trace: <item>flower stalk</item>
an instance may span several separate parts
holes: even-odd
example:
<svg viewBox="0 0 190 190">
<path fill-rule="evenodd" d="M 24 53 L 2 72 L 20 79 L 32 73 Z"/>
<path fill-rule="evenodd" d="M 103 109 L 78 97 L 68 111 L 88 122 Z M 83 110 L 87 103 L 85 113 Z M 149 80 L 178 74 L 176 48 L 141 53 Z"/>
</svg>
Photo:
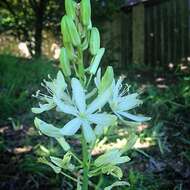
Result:
<svg viewBox="0 0 190 190">
<path fill-rule="evenodd" d="M 101 181 L 95 185 L 94 189 L 100 189 L 103 182 L 103 175 L 110 175 L 119 180 L 106 189 L 111 189 L 112 187 L 128 184 L 127 182 L 120 181 L 123 176 L 123 172 L 118 165 L 130 161 L 129 157 L 124 155 L 129 148 L 117 149 L 110 150 L 99 156 L 95 159 L 91 153 L 97 142 L 99 142 L 107 135 L 107 131 L 118 125 L 118 121 L 127 125 L 146 121 L 151 118 L 132 114 L 131 110 L 140 105 L 142 101 L 138 99 L 138 93 L 130 94 L 128 88 L 122 86 L 122 79 L 115 81 L 113 68 L 109 65 L 101 77 L 100 63 L 106 49 L 101 47 L 100 40 L 100 35 L 98 29 L 91 24 L 91 13 L 90 0 L 81 0 L 78 6 L 74 0 L 65 0 L 66 15 L 61 19 L 61 30 L 63 37 L 63 46 L 60 57 L 60 67 L 62 71 L 58 71 L 57 77 L 48 81 L 44 80 L 42 86 L 47 90 L 48 95 L 42 93 L 38 90 L 35 96 L 40 100 L 39 107 L 32 108 L 32 112 L 36 114 L 40 114 L 48 111 L 54 109 L 58 112 L 62 112 L 64 126 L 57 127 L 36 117 L 34 123 L 37 129 L 43 134 L 52 138 L 55 138 L 62 148 L 65 154 L 58 157 L 51 156 L 48 158 L 40 158 L 41 162 L 51 167 L 55 173 L 59 173 L 65 176 L 71 180 L 77 182 L 77 190 L 88 190 L 88 187 L 93 185 L 90 180 L 91 177 L 101 176 Z M 80 157 L 75 151 L 76 147 L 72 147 L 72 144 L 67 141 L 68 137 L 76 138 L 76 133 L 81 141 L 81 148 Z M 90 60 L 84 63 L 84 51 L 89 54 Z M 79 174 L 82 167 L 82 176 L 76 176 L 76 179 L 66 173 Z M 66 124 L 65 120 L 66 116 L 69 120 Z M 133 139 L 130 144 L 134 145 Z"/>
<path fill-rule="evenodd" d="M 81 141 L 82 141 L 82 148 L 83 164 L 83 179 L 82 190 L 88 190 L 88 183 L 89 179 L 88 175 L 89 171 L 89 155 L 87 143 L 84 137 L 84 134 L 83 137 Z"/>
</svg>

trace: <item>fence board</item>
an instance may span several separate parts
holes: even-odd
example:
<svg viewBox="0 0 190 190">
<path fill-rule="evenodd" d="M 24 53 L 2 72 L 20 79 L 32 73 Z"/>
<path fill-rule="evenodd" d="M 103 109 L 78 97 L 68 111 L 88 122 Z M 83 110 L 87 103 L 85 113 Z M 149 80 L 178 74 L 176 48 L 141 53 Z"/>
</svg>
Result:
<svg viewBox="0 0 190 190">
<path fill-rule="evenodd" d="M 190 0 L 166 0 L 164 1 L 160 1 L 160 3 L 146 3 L 144 4 L 145 8 L 144 25 L 144 35 L 143 33 L 145 41 L 144 44 L 144 63 L 148 65 L 159 65 L 168 66 L 169 63 L 179 64 L 182 60 L 187 61 L 187 57 L 190 57 L 190 33 L 189 29 L 190 21 L 189 11 L 190 5 L 189 6 Z M 134 45 L 138 44 L 138 42 L 132 44 L 131 38 L 134 36 L 132 33 L 136 32 L 132 25 L 134 21 L 130 10 L 127 14 L 126 24 L 128 28 L 128 32 L 126 36 L 127 46 L 127 57 L 126 64 L 132 63 L 132 58 L 134 54 L 133 50 L 135 50 Z M 132 30 L 129 30 L 130 26 Z"/>
</svg>

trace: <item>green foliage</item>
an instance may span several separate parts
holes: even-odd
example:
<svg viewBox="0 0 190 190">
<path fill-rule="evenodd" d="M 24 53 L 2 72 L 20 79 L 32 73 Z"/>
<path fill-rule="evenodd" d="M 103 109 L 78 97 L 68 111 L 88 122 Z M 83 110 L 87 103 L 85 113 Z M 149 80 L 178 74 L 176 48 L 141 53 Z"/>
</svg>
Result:
<svg viewBox="0 0 190 190">
<path fill-rule="evenodd" d="M 50 75 L 54 76 L 55 70 L 52 66 L 52 62 L 44 59 L 30 60 L 15 57 L 7 55 L 0 55 L 0 110 L 0 114 L 1 122 L 7 123 L 9 117 L 15 118 L 19 115 L 23 115 L 30 110 L 29 106 L 32 106 L 34 100 L 31 97 L 32 93 L 36 90 L 38 85 L 45 76 L 47 76 L 47 70 Z"/>
</svg>

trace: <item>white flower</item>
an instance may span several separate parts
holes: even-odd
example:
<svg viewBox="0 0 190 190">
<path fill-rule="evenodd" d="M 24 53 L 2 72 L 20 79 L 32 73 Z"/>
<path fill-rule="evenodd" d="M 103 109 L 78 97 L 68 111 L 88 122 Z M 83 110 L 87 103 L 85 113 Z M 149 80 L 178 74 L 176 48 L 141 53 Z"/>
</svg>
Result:
<svg viewBox="0 0 190 190">
<path fill-rule="evenodd" d="M 76 117 L 69 122 L 61 129 L 61 133 L 66 136 L 70 136 L 75 134 L 79 129 L 81 126 L 83 131 L 85 138 L 87 142 L 93 142 L 95 139 L 95 133 L 92 128 L 91 124 L 95 124 L 99 127 L 100 126 L 108 126 L 113 125 L 116 121 L 116 117 L 112 115 L 105 113 L 97 113 L 97 110 L 101 109 L 108 101 L 111 95 L 110 88 L 106 90 L 88 105 L 86 103 L 85 89 L 83 88 L 78 79 L 74 78 L 73 78 L 71 82 L 73 97 L 73 101 L 75 106 L 71 106 L 67 109 L 65 109 L 65 105 L 63 101 L 57 102 L 57 104 L 60 110 L 66 113 L 70 113 L 72 115 Z"/>
<path fill-rule="evenodd" d="M 44 80 L 42 84 L 43 88 L 44 86 L 48 92 L 48 95 L 46 95 L 42 93 L 39 91 L 37 91 L 35 97 L 39 98 L 41 102 L 43 102 L 44 103 L 39 103 L 39 107 L 35 108 L 32 108 L 32 112 L 37 114 L 41 113 L 45 111 L 47 111 L 57 106 L 55 100 L 59 99 L 60 100 L 64 100 L 70 103 L 71 103 L 71 99 L 70 98 L 65 91 L 67 87 L 67 85 L 64 79 L 64 77 L 61 71 L 59 71 L 57 75 L 56 79 L 52 80 L 51 82 L 49 81 Z"/>
<path fill-rule="evenodd" d="M 150 120 L 150 117 L 146 117 L 132 114 L 127 111 L 129 111 L 138 106 L 143 103 L 142 102 L 142 101 L 138 99 L 138 93 L 135 93 L 126 95 L 127 91 L 128 93 L 128 87 L 127 89 L 122 87 L 122 79 L 120 79 L 116 82 L 118 83 L 113 82 L 112 91 L 112 96 L 109 102 L 110 107 L 115 114 L 122 120 L 123 120 L 123 117 L 137 122 L 141 122 Z"/>
<path fill-rule="evenodd" d="M 117 118 L 113 115 L 105 113 L 97 113 L 97 111 L 103 107 L 108 101 L 111 95 L 111 88 L 109 88 L 99 95 L 88 105 L 86 103 L 86 99 L 85 90 L 82 86 L 78 79 L 74 78 L 71 81 L 72 93 L 73 97 L 72 98 L 72 102 L 64 100 L 61 96 L 54 96 L 53 99 L 56 105 L 58 110 L 75 117 L 70 121 L 62 128 L 57 128 L 50 124 L 48 124 L 37 118 L 35 120 L 35 124 L 43 134 L 56 138 L 63 136 L 72 136 L 78 131 L 81 126 L 85 137 L 87 142 L 93 142 L 96 138 L 96 134 L 100 135 L 105 127 L 115 124 Z M 96 126 L 95 130 L 92 129 L 92 124 L 95 124 Z M 71 99 L 67 93 L 65 91 L 65 96 Z"/>
</svg>

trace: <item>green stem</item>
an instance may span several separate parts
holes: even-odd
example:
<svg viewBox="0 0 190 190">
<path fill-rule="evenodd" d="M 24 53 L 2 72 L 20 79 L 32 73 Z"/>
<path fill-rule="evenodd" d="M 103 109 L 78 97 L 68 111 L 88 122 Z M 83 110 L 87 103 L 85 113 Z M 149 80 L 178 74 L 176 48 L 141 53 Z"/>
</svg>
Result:
<svg viewBox="0 0 190 190">
<path fill-rule="evenodd" d="M 93 75 L 91 74 L 89 79 L 87 85 L 86 89 L 88 89 L 90 83 Z"/>
<path fill-rule="evenodd" d="M 82 165 L 83 164 L 81 160 L 72 152 L 71 151 L 72 156 Z"/>
<path fill-rule="evenodd" d="M 82 146 L 83 162 L 83 181 L 82 190 L 88 190 L 88 181 L 89 179 L 88 180 L 89 165 L 88 161 L 89 159 L 89 155 L 88 150 L 87 143 L 84 137 L 84 136 L 83 134 L 82 141 Z"/>
<path fill-rule="evenodd" d="M 74 182 L 78 183 L 78 180 L 67 174 L 63 172 L 61 172 L 61 174 L 70 179 L 73 181 L 76 181 Z"/>
</svg>

